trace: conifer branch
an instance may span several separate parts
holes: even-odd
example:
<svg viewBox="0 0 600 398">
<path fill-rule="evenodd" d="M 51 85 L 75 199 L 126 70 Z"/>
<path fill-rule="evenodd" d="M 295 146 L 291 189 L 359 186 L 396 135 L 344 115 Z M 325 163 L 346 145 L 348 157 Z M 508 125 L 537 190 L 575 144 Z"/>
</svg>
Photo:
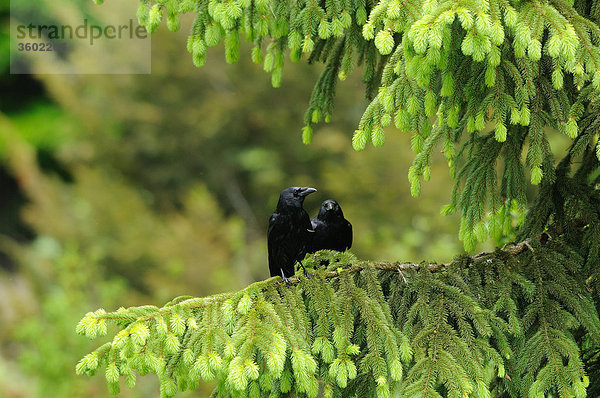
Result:
<svg viewBox="0 0 600 398">
<path fill-rule="evenodd" d="M 351 142 L 356 150 L 384 144 L 386 129 L 393 122 L 398 129 L 412 132 L 411 147 L 417 155 L 409 171 L 411 194 L 419 196 L 422 182 L 430 179 L 432 158 L 440 144 L 455 182 L 451 201 L 443 213 L 461 212 L 460 238 L 468 251 L 491 236 L 497 240 L 524 239 L 493 251 L 461 256 L 446 264 L 358 261 L 351 254 L 321 253 L 307 258 L 305 264 L 318 270 L 313 278 L 294 277 L 288 286 L 276 276 L 234 292 L 202 298 L 179 297 L 161 308 L 150 306 L 88 313 L 77 326 L 77 332 L 92 338 L 106 335 L 108 321 L 122 329 L 114 338 L 80 360 L 76 373 L 92 374 L 102 366 L 110 391 L 118 392 L 121 375 L 132 387 L 138 374 L 155 373 L 161 382 L 161 396 L 173 396 L 177 390 L 195 389 L 200 380 L 217 380 L 216 397 L 300 395 L 315 396 L 441 396 L 584 397 L 590 381 L 581 358 L 582 346 L 600 347 L 600 325 L 596 305 L 600 298 L 600 196 L 598 188 L 600 76 L 600 4 L 595 0 L 590 9 L 585 1 L 399 1 L 395 0 L 306 2 L 171 0 L 141 0 L 137 16 L 150 32 L 156 31 L 166 11 L 168 29 L 177 30 L 180 14 L 196 14 L 187 45 L 196 66 L 205 64 L 207 49 L 224 41 L 227 62 L 239 59 L 239 33 L 254 45 L 251 58 L 271 74 L 274 87 L 281 83 L 286 52 L 294 62 L 304 57 L 327 64 L 312 93 L 302 137 L 309 144 L 315 123 L 330 121 L 337 80 L 344 80 L 356 65 L 364 64 L 365 91 L 370 100 Z M 555 167 L 549 138 L 558 132 L 574 141 L 568 155 Z M 540 186 L 539 196 L 523 224 L 528 182 Z M 520 237 L 514 239 L 518 225 L 522 225 Z M 500 177 L 497 164 L 506 168 Z"/>
<path fill-rule="evenodd" d="M 419 196 L 422 182 L 430 178 L 432 153 L 441 145 L 456 183 L 451 204 L 443 212 L 460 211 L 461 217 L 460 237 L 468 252 L 491 235 L 498 243 L 504 235 L 516 236 L 514 225 L 522 221 L 527 201 L 525 167 L 530 171 L 529 182 L 534 185 L 553 180 L 554 168 L 549 142 L 549 127 L 573 139 L 582 135 L 584 120 L 598 113 L 585 106 L 600 94 L 600 27 L 597 22 L 597 9 L 561 0 L 512 2 L 491 0 L 464 3 L 447 0 L 433 2 L 388 0 L 370 1 L 282 2 L 237 0 L 228 2 L 197 0 L 141 0 L 138 12 L 139 22 L 153 33 L 162 22 L 166 11 L 168 29 L 178 30 L 180 16 L 189 12 L 196 15 L 188 40 L 188 49 L 196 66 L 205 65 L 207 49 L 224 41 L 226 61 L 235 63 L 239 57 L 239 34 L 254 44 L 250 57 L 270 74 L 275 88 L 281 84 L 286 52 L 294 62 L 305 56 L 308 62 L 322 62 L 326 65 L 314 88 L 305 114 L 302 141 L 307 144 L 312 141 L 314 124 L 331 121 L 337 80 L 344 80 L 356 65 L 365 64 L 363 79 L 367 96 L 371 101 L 364 111 L 352 140 L 354 149 L 363 150 L 370 141 L 375 146 L 385 145 L 386 128 L 393 122 L 399 130 L 413 132 L 411 146 L 416 155 L 409 173 L 412 195 Z M 496 175 L 496 162 L 503 162 L 508 166 L 501 178 Z M 472 152 L 485 145 L 489 150 Z M 600 159 L 600 144 L 596 144 L 596 151 Z"/>
<path fill-rule="evenodd" d="M 255 283 L 242 290 L 203 298 L 179 297 L 161 308 L 153 306 L 134 307 L 109 313 L 102 310 L 87 314 L 77 326 L 77 332 L 93 338 L 107 334 L 107 321 L 123 328 L 112 340 L 84 357 L 77 366 L 77 373 L 93 374 L 99 366 L 106 366 L 106 376 L 110 391 L 118 391 L 118 379 L 121 374 L 134 384 L 135 374 L 156 373 L 160 379 L 162 396 L 174 396 L 178 384 L 182 389 L 195 388 L 199 379 L 218 381 L 219 396 L 233 396 L 244 391 L 268 392 L 273 388 L 316 396 L 320 380 L 333 395 L 346 394 L 348 388 L 369 391 L 366 396 L 388 394 L 393 389 L 427 392 L 446 382 L 460 394 L 476 391 L 486 395 L 490 386 L 484 380 L 484 368 L 492 364 L 501 378 L 508 366 L 511 370 L 507 382 L 526 372 L 528 391 L 537 391 L 536 377 L 539 367 L 525 368 L 510 359 L 519 348 L 515 341 L 528 336 L 533 347 L 543 343 L 551 361 L 551 380 L 573 380 L 576 386 L 587 383 L 580 362 L 575 363 L 580 354 L 567 329 L 580 325 L 600 344 L 600 323 L 587 290 L 574 279 L 581 267 L 565 245 L 544 233 L 538 237 L 506 245 L 496 251 L 458 257 L 450 263 L 400 263 L 357 261 L 352 254 L 324 251 L 306 257 L 304 265 L 319 265 L 326 259 L 330 265 L 311 278 L 295 277 L 288 285 L 276 277 Z M 539 326 L 526 314 L 521 324 L 514 294 L 531 297 L 529 307 L 550 323 L 540 323 L 538 333 L 524 333 Z M 563 324 L 548 309 L 555 308 L 570 321 Z M 573 385 L 550 383 L 561 391 L 572 391 Z M 556 287 L 556 278 L 569 286 L 568 290 Z M 561 358 L 570 358 L 567 368 L 562 365 Z M 481 283 L 493 275 L 494 283 Z M 404 367 L 409 371 L 401 384 Z M 544 264 L 560 264 L 560 268 L 548 267 Z M 553 304 L 539 304 L 536 300 L 549 301 Z M 564 347 L 570 351 L 556 351 L 556 347 Z M 450 362 L 456 370 L 448 372 Z"/>
</svg>

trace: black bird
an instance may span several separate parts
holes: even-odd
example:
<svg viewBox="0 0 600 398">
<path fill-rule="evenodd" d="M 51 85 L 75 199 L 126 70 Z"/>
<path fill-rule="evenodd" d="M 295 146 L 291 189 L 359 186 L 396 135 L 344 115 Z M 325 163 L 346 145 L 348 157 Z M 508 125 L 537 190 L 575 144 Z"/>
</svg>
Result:
<svg viewBox="0 0 600 398">
<path fill-rule="evenodd" d="M 311 221 L 307 212 L 302 207 L 306 196 L 317 190 L 309 187 L 289 187 L 282 191 L 275 211 L 270 218 L 267 237 L 269 266 L 271 276 L 280 276 L 287 281 L 288 277 L 294 275 L 295 263 L 298 262 L 304 268 L 301 262 L 310 247 L 311 238 L 314 233 L 311 228 Z"/>
<path fill-rule="evenodd" d="M 337 202 L 331 199 L 323 202 L 317 216 L 311 220 L 312 229 L 315 231 L 313 235 L 312 244 L 309 252 L 314 252 L 325 249 L 329 250 L 344 251 L 348 249 L 352 246 L 352 242 L 353 236 L 351 223 L 345 219 L 341 208 Z"/>
</svg>

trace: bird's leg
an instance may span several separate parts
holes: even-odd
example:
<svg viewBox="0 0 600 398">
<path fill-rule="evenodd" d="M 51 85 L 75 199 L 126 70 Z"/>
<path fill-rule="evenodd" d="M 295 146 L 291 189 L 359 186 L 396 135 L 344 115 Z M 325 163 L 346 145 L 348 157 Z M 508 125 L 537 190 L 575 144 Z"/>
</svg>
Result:
<svg viewBox="0 0 600 398">
<path fill-rule="evenodd" d="M 300 260 L 297 261 L 300 263 L 300 264 L 303 270 L 304 274 L 305 277 L 310 278 L 312 276 L 314 276 L 314 274 L 308 272 Z"/>
<path fill-rule="evenodd" d="M 281 270 L 281 275 L 283 280 L 286 284 L 287 285 L 289 286 L 291 283 L 290 279 L 285 276 L 283 269 L 279 269 Z"/>
</svg>

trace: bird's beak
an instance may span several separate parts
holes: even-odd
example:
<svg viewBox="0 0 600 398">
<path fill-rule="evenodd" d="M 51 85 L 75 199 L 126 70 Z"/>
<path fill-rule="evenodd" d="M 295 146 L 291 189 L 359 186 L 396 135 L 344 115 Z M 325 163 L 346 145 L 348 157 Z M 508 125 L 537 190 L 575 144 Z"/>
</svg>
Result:
<svg viewBox="0 0 600 398">
<path fill-rule="evenodd" d="M 303 187 L 302 186 L 301 191 L 299 194 L 304 197 L 309 195 L 309 194 L 313 193 L 317 191 L 316 189 L 309 187 Z"/>
</svg>

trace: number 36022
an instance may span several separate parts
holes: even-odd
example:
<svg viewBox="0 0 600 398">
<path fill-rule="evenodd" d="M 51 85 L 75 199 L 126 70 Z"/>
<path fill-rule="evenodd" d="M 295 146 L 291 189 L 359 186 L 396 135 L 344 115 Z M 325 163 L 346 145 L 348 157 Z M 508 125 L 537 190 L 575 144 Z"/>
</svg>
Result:
<svg viewBox="0 0 600 398">
<path fill-rule="evenodd" d="M 54 51 L 54 47 L 52 43 L 18 43 L 17 46 L 18 51 Z"/>
</svg>

